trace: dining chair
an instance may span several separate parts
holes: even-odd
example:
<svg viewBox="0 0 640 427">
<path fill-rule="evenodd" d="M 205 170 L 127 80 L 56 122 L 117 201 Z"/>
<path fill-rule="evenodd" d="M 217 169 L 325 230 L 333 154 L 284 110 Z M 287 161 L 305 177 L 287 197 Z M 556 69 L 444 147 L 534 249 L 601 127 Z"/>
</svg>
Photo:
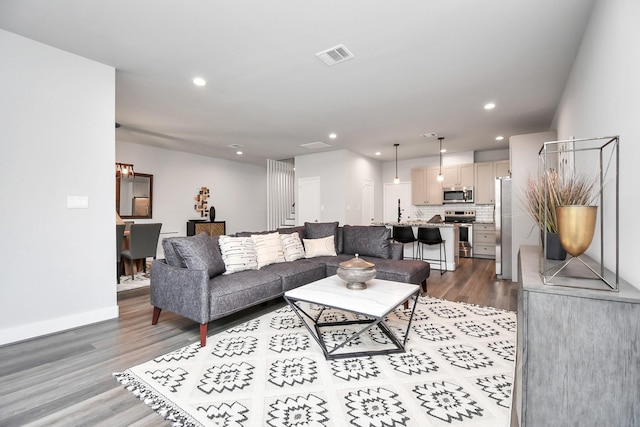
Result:
<svg viewBox="0 0 640 427">
<path fill-rule="evenodd" d="M 116 250 L 117 255 L 116 262 L 117 282 L 119 285 L 120 281 L 121 263 L 122 259 L 121 255 L 123 244 L 125 228 L 125 224 L 116 224 Z"/>
<path fill-rule="evenodd" d="M 434 262 L 439 261 L 440 265 L 440 272 L 442 276 L 447 270 L 447 266 L 446 253 L 445 240 L 442 239 L 439 227 L 419 227 L 417 239 L 419 250 L 421 253 L 420 259 L 426 261 L 432 261 Z M 420 245 L 429 245 L 427 246 L 439 245 L 439 259 L 434 259 L 424 258 L 424 250 L 420 251 Z M 442 252 L 444 252 L 444 269 L 442 262 Z"/>
<path fill-rule="evenodd" d="M 411 226 L 399 226 L 393 225 L 393 235 L 392 239 L 397 242 L 405 244 L 410 243 L 412 244 L 412 251 L 413 259 L 416 259 L 415 252 L 415 243 L 417 240 L 414 234 L 413 230 Z"/>
<path fill-rule="evenodd" d="M 158 223 L 136 224 L 135 223 L 130 226 L 129 240 L 130 239 L 129 249 L 122 250 L 121 254 L 122 258 L 128 259 L 130 263 L 132 279 L 134 279 L 134 261 L 138 259 L 143 259 L 143 271 L 146 272 L 146 258 L 151 257 L 156 258 L 157 247 L 160 231 L 162 224 Z"/>
</svg>

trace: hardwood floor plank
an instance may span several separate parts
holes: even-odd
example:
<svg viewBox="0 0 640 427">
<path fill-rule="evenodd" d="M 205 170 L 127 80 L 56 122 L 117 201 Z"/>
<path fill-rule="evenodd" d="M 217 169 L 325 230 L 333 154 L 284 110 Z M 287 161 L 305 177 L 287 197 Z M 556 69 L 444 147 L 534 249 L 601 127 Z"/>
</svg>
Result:
<svg viewBox="0 0 640 427">
<path fill-rule="evenodd" d="M 79 328 L 0 347 L 0 426 L 170 426 L 168 422 L 141 402 L 112 377 L 113 372 L 118 372 L 199 340 L 199 327 L 197 323 L 168 312 L 162 312 L 158 325 L 151 325 L 152 307 L 149 303 L 149 289 L 142 288 L 118 294 L 119 318 Z M 496 279 L 493 260 L 462 259 L 458 270 L 440 275 L 436 270 L 428 280 L 427 294 L 434 297 L 515 311 L 517 294 L 515 283 Z M 281 298 L 209 324 L 209 336 L 286 304 Z"/>
</svg>

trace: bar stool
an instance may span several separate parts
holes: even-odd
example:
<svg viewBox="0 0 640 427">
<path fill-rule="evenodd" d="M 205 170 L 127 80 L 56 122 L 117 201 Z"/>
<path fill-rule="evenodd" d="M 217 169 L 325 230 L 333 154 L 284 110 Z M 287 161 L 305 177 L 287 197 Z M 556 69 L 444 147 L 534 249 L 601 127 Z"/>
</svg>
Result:
<svg viewBox="0 0 640 427">
<path fill-rule="evenodd" d="M 414 234 L 411 226 L 397 226 L 393 225 L 393 235 L 392 239 L 395 241 L 403 244 L 412 243 L 412 251 L 413 259 L 416 259 L 415 252 L 415 247 L 414 245 L 417 240 Z"/>
<path fill-rule="evenodd" d="M 445 242 L 441 236 L 440 229 L 437 227 L 419 227 L 417 239 L 418 245 L 418 250 L 421 252 L 420 259 L 428 261 L 439 261 L 441 276 L 447 269 L 446 251 Z M 424 251 L 420 251 L 421 245 L 426 245 L 430 246 L 435 245 L 439 245 L 439 259 L 424 259 Z M 444 269 L 442 262 L 442 252 L 444 252 Z"/>
</svg>

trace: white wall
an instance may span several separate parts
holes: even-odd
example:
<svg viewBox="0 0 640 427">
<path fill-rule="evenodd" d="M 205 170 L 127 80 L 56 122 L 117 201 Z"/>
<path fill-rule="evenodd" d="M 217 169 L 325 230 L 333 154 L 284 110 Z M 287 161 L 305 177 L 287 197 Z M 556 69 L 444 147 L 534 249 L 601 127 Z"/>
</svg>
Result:
<svg viewBox="0 0 640 427">
<path fill-rule="evenodd" d="M 510 164 L 512 172 L 512 260 L 512 280 L 517 281 L 518 274 L 517 255 L 521 245 L 538 245 L 540 241 L 539 229 L 527 211 L 524 200 L 528 176 L 538 174 L 538 154 L 544 142 L 556 140 L 557 136 L 555 131 L 518 135 L 509 137 L 510 151 Z"/>
<path fill-rule="evenodd" d="M 0 212 L 0 253 L 4 262 L 0 272 L 0 344 L 18 341 L 45 334 L 117 317 L 114 226 L 115 192 L 113 177 L 114 149 L 115 72 L 113 68 L 50 47 L 0 29 L 0 51 L 3 57 L 0 72 L 0 118 L 0 139 L 2 146 L 0 177 L 3 208 Z M 67 196 L 88 197 L 88 209 L 67 209 Z"/>
<path fill-rule="evenodd" d="M 259 166 L 131 143 L 119 140 L 116 144 L 116 161 L 133 164 L 136 172 L 153 174 L 153 219 L 135 219 L 139 223 L 154 222 L 162 222 L 161 237 L 182 236 L 186 235 L 186 222 L 190 219 L 204 219 L 194 209 L 194 199 L 201 187 L 208 187 L 210 191 L 208 207 L 214 206 L 216 210 L 216 221 L 226 221 L 226 234 L 231 234 L 241 231 L 259 231 L 266 230 L 266 166 Z M 163 256 L 160 240 L 157 256 Z"/>
<path fill-rule="evenodd" d="M 301 200 L 297 195 L 298 182 L 300 178 L 320 177 L 321 195 L 321 222 L 338 221 L 341 225 L 348 224 L 361 224 L 361 218 L 362 186 L 363 180 L 371 180 L 374 184 L 374 202 L 375 210 L 374 215 L 377 219 L 382 217 L 382 194 L 381 167 L 380 162 L 361 156 L 346 150 L 304 155 L 295 157 L 295 175 L 296 201 Z"/>
<path fill-rule="evenodd" d="M 572 137 L 581 138 L 615 135 L 620 135 L 620 153 L 619 178 L 620 182 L 619 239 L 619 273 L 622 278 L 640 288 L 640 281 L 637 276 L 638 246 L 640 235 L 637 222 L 637 186 L 639 175 L 637 163 L 640 158 L 640 127 L 638 123 L 640 116 L 640 56 L 637 51 L 640 44 L 640 2 L 628 0 L 597 0 L 577 57 L 556 114 L 556 123 L 559 140 Z M 605 247 L 613 247 L 615 232 L 609 223 L 605 231 Z M 605 203 L 605 218 L 613 218 L 613 203 Z M 614 270 L 614 265 L 606 260 L 615 260 L 614 256 L 605 255 L 605 266 Z"/>
</svg>

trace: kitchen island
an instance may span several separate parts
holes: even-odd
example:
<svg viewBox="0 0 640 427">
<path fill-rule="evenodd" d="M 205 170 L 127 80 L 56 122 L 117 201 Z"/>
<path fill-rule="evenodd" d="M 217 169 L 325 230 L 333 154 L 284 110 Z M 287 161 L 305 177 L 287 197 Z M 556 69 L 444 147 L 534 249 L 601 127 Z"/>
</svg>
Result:
<svg viewBox="0 0 640 427">
<path fill-rule="evenodd" d="M 459 225 L 452 223 L 431 223 L 424 221 L 408 221 L 404 222 L 397 222 L 375 223 L 371 225 L 383 225 L 390 229 L 392 234 L 393 226 L 411 226 L 414 234 L 417 238 L 419 227 L 439 227 L 442 238 L 445 242 L 444 243 L 447 262 L 446 267 L 446 271 L 455 271 L 459 262 Z M 420 244 L 421 251 L 421 257 L 430 260 L 429 262 L 432 269 L 440 270 L 441 267 L 438 261 L 431 261 L 439 259 L 440 245 L 424 245 Z M 411 259 L 413 255 L 411 244 L 405 244 L 404 255 L 404 259 Z M 416 248 L 416 257 L 418 257 L 418 252 Z M 415 246 L 419 245 L 416 241 Z"/>
</svg>

